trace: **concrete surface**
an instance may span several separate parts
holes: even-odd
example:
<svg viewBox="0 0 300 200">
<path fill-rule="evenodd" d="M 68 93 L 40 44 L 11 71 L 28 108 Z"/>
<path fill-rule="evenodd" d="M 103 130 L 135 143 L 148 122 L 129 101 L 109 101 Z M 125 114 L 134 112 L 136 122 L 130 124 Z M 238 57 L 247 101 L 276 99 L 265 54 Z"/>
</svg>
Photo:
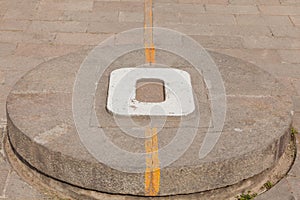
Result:
<svg viewBox="0 0 300 200">
<path fill-rule="evenodd" d="M 196 193 L 230 186 L 257 175 L 276 165 L 283 154 L 290 139 L 290 134 L 292 102 L 282 85 L 268 73 L 253 65 L 226 55 L 210 52 L 211 56 L 218 66 L 227 89 L 227 112 L 223 132 L 218 142 L 212 151 L 202 161 L 197 156 L 206 134 L 210 112 L 206 113 L 199 111 L 193 118 L 197 118 L 199 113 L 203 119 L 198 126 L 192 118 L 174 119 L 178 122 L 185 119 L 187 123 L 175 124 L 172 119 L 166 119 L 167 125 L 156 126 L 161 129 L 158 133 L 158 148 L 167 148 L 172 139 L 179 140 L 187 140 L 195 131 L 196 135 L 191 144 L 181 157 L 173 163 L 160 170 L 160 196 Z M 40 172 L 54 178 L 78 187 L 114 194 L 144 195 L 144 186 L 145 172 L 132 173 L 114 170 L 104 163 L 100 163 L 88 153 L 79 137 L 73 121 L 72 104 L 73 89 L 72 85 L 75 81 L 75 75 L 89 50 L 85 50 L 42 63 L 23 77 L 14 87 L 7 98 L 8 137 L 14 149 L 19 156 Z M 106 102 L 108 91 L 108 80 L 112 70 L 121 68 L 134 60 L 137 53 L 144 54 L 142 50 L 117 59 L 108 69 L 100 79 L 95 97 L 95 106 L 99 119 L 100 128 L 115 145 L 130 152 L 145 152 L 144 139 L 133 137 L 124 133 L 122 126 L 116 124 L 114 117 L 106 111 Z M 197 107 L 210 107 L 207 90 L 204 85 L 203 77 L 190 65 L 182 65 L 178 62 L 170 67 L 189 70 L 194 91 Z M 123 170 L 129 170 L 140 167 L 134 160 L 117 160 L 112 164 Z M 169 157 L 176 157 L 178 147 L 169 153 Z M 136 116 L 136 121 L 141 123 L 145 118 Z M 131 130 L 138 128 L 133 125 L 125 124 Z M 100 154 L 108 154 L 113 152 L 107 151 Z M 165 56 L 165 60 L 170 60 L 170 56 Z M 143 167 L 146 159 L 141 160 Z M 171 121 L 172 125 L 167 124 Z"/>
<path fill-rule="evenodd" d="M 233 0 L 216 0 L 210 1 L 202 0 L 198 1 L 194 0 L 162 1 L 154 1 L 154 25 L 172 28 L 179 30 L 186 34 L 191 35 L 205 47 L 223 53 L 240 58 L 246 61 L 253 63 L 277 77 L 279 81 L 285 85 L 290 96 L 294 97 L 294 107 L 295 113 L 294 126 L 300 130 L 300 109 L 299 105 L 300 87 L 299 48 L 300 26 L 299 0 L 272 0 L 268 1 L 252 0 L 237 1 Z M 5 100 L 12 86 L 24 73 L 46 60 L 79 50 L 86 46 L 97 44 L 111 34 L 131 28 L 143 26 L 143 1 L 103 1 L 93 0 L 83 1 L 77 0 L 73 2 L 66 0 L 61 1 L 31 0 L 0 0 L 0 105 L 1 109 L 0 116 L 2 129 L 6 123 Z M 23 199 L 47 199 L 19 178 L 5 178 L 10 167 L 6 165 L 7 169 L 1 170 L 2 185 L 7 185 L 7 181 L 14 181 L 10 186 L 11 190 L 3 189 L 1 198 L 8 199 L 21 199 L 15 191 L 21 191 L 20 188 L 24 188 Z M 293 173 L 275 189 L 268 193 L 269 196 L 261 196 L 267 199 L 274 199 L 280 196 L 280 199 L 300 199 L 296 185 L 300 182 L 299 175 L 299 158 L 295 163 L 296 167 L 292 169 Z"/>
</svg>

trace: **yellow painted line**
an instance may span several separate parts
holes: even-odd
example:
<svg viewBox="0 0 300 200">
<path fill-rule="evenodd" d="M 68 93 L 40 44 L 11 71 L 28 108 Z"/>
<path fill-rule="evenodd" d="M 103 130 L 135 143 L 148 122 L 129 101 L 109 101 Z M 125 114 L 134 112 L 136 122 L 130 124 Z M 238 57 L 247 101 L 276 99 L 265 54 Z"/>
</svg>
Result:
<svg viewBox="0 0 300 200">
<path fill-rule="evenodd" d="M 145 135 L 147 137 L 145 143 L 145 149 L 147 154 L 146 158 L 146 162 L 145 183 L 145 195 L 150 196 L 157 196 L 159 192 L 160 186 L 160 166 L 158 154 L 158 144 L 157 129 L 155 128 L 146 128 Z"/>
<path fill-rule="evenodd" d="M 149 63 L 155 63 L 155 48 L 153 47 L 148 47 L 150 48 L 146 48 L 145 51 L 146 57 L 146 61 Z"/>
<path fill-rule="evenodd" d="M 150 128 L 146 128 L 145 133 L 146 138 L 145 143 L 145 149 L 147 154 L 146 157 L 146 163 L 145 180 L 145 195 L 153 196 L 152 195 L 152 159 L 152 129 Z"/>
<path fill-rule="evenodd" d="M 145 147 L 147 155 L 146 158 L 146 163 L 145 180 L 145 194 L 151 196 L 153 196 L 150 194 L 153 194 L 152 183 L 152 147 L 152 132 L 151 128 L 146 128 L 145 135 L 146 136 Z"/>
<path fill-rule="evenodd" d="M 155 63 L 155 49 L 153 41 L 153 12 L 152 7 L 153 3 L 152 0 L 145 0 L 144 6 L 144 40 L 145 50 L 146 62 L 150 63 Z"/>
<path fill-rule="evenodd" d="M 151 196 L 155 196 L 159 193 L 160 185 L 160 166 L 158 152 L 158 143 L 157 128 L 152 128 L 152 181 L 153 195 Z"/>
<path fill-rule="evenodd" d="M 145 143 L 145 148 L 147 156 L 146 156 L 145 187 L 145 195 L 150 196 L 157 196 L 159 192 L 160 188 L 160 165 L 158 153 L 158 143 L 157 128 L 146 128 L 145 133 L 146 138 Z M 155 49 L 153 41 L 153 0 L 145 0 L 144 5 L 144 40 L 145 52 L 146 62 L 152 64 L 150 63 L 155 63 Z"/>
</svg>

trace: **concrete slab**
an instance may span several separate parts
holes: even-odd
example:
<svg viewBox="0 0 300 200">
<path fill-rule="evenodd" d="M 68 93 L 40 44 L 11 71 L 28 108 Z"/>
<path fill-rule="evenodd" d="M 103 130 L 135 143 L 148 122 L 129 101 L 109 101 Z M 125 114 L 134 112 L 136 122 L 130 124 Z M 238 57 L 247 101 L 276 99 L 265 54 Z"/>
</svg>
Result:
<svg viewBox="0 0 300 200">
<path fill-rule="evenodd" d="M 258 37 L 265 36 L 272 38 L 269 42 L 275 43 L 282 42 L 282 38 L 299 38 L 300 16 L 292 15 L 300 5 L 299 0 L 209 0 L 155 0 L 153 18 L 155 26 L 161 26 L 174 29 L 190 35 L 202 35 L 206 37 L 197 38 L 205 45 L 226 54 L 254 63 L 278 77 L 280 81 L 287 86 L 286 90 L 293 96 L 300 92 L 299 64 L 283 63 L 281 62 L 294 62 L 298 60 L 290 59 L 291 55 L 299 55 L 298 51 L 292 43 L 284 46 L 278 45 L 271 49 L 249 49 L 245 46 L 241 47 L 241 41 L 248 36 Z M 117 0 L 94 0 L 95 11 L 90 12 L 91 2 L 84 6 L 84 0 L 75 0 L 79 2 L 72 3 L 65 1 L 58 2 L 54 0 L 48 1 L 26 0 L 22 1 L 16 0 L 0 0 L 0 23 L 1 35 L 0 39 L 5 46 L 12 47 L 1 52 L 4 57 L 0 57 L 0 70 L 12 70 L 5 79 L 10 82 L 14 82 L 15 78 L 20 75 L 20 71 L 26 71 L 33 67 L 37 64 L 36 56 L 45 61 L 50 57 L 62 55 L 74 48 L 67 47 L 65 51 L 49 40 L 36 40 L 49 31 L 73 33 L 80 32 L 86 28 L 85 23 L 88 23 L 87 36 L 91 33 L 116 33 L 133 28 L 143 27 L 144 23 L 128 22 L 121 22 L 121 20 L 132 21 L 139 21 L 143 10 L 143 5 L 139 6 L 135 3 L 143 4 L 142 0 L 128 0 L 124 2 Z M 0 97 L 0 119 L 0 123 L 5 122 L 6 116 L 5 112 L 6 95 L 11 88 L 0 84 L 0 94 L 5 97 Z M 253 10 L 242 6 L 243 15 L 236 15 L 232 5 L 249 5 L 249 7 L 264 7 L 269 11 L 259 9 L 259 14 L 253 14 Z M 59 35 L 59 42 L 69 44 L 71 34 Z M 193 24 L 184 24 L 180 18 L 193 18 Z M 235 20 L 235 25 L 220 25 L 225 24 L 232 15 Z M 292 51 L 288 53 L 280 58 L 278 51 Z M 212 7 L 215 12 L 213 18 L 207 14 L 212 12 Z M 125 13 L 126 19 L 120 18 L 119 13 Z M 300 173 L 296 168 L 293 172 L 293 176 Z M 74 35 L 73 40 L 81 40 L 79 36 Z M 44 30 L 39 27 L 43 24 L 48 25 Z M 134 199 L 130 195 L 120 199 Z M 282 200 L 289 199 L 288 196 L 280 196 Z M 225 16 L 226 20 L 214 20 Z M 298 128 L 300 123 L 296 122 L 293 126 Z M 19 199 L 22 197 L 16 198 L 10 195 L 10 199 Z M 33 37 L 28 37 L 28 32 L 31 32 Z M 195 196 L 188 199 L 200 199 Z M 13 46 L 17 46 L 16 50 L 12 51 Z M 204 8 L 210 6 L 210 11 Z M 19 38 L 25 38 L 21 43 Z M 78 46 L 79 50 L 85 46 Z M 216 197 L 212 193 L 211 198 Z M 35 199 L 33 195 L 29 199 Z M 19 190 L 15 188 L 10 191 Z M 105 196 L 100 199 L 107 199 Z M 74 41 L 75 44 L 81 42 Z M 30 189 L 25 192 L 30 193 Z"/>
<path fill-rule="evenodd" d="M 199 159 L 199 150 L 204 141 L 210 118 L 210 103 L 207 97 L 208 92 L 202 76 L 193 72 L 193 67 L 184 61 L 176 62 L 181 59 L 165 52 L 160 52 L 169 55 L 161 58 L 171 63 L 171 67 L 183 70 L 190 74 L 198 111 L 202 117 L 198 126 L 189 123 L 196 117 L 184 118 L 165 118 L 165 124 L 158 126 L 158 148 L 166 147 L 175 139 L 187 140 L 194 131 L 196 134 L 191 143 L 183 154 L 173 163 L 160 169 L 160 176 L 161 180 L 159 196 L 197 193 L 226 187 L 237 184 L 244 180 L 258 175 L 274 167 L 282 156 L 290 140 L 289 130 L 291 123 L 291 114 L 292 106 L 291 99 L 285 94 L 285 90 L 275 78 L 253 65 L 232 57 L 217 53 L 210 52 L 220 70 L 227 89 L 227 113 L 224 129 L 218 142 L 208 156 L 203 159 Z M 96 191 L 116 194 L 145 195 L 145 173 L 130 173 L 117 170 L 98 161 L 92 156 L 80 140 L 73 121 L 72 110 L 72 92 L 76 73 L 89 50 L 84 50 L 78 53 L 74 53 L 44 63 L 31 71 L 19 81 L 10 94 L 7 102 L 8 124 L 8 136 L 15 153 L 37 170 L 48 176 L 75 186 Z M 103 130 L 108 140 L 128 152 L 145 153 L 145 139 L 125 134 L 126 127 L 133 132 L 135 126 L 130 124 L 122 127 L 116 123 L 116 119 L 106 109 L 106 104 L 109 74 L 116 69 L 130 66 L 138 66 L 139 62 L 143 62 L 143 51 L 136 51 L 120 58 L 108 68 L 100 79 L 95 97 L 95 108 L 100 126 L 95 128 Z M 125 169 L 135 165 L 132 160 L 121 162 L 117 160 L 112 164 Z M 136 117 L 135 122 L 145 125 L 149 124 L 149 119 L 145 117 Z M 187 123 L 181 129 L 181 135 L 176 134 L 182 120 Z M 172 157 L 181 147 L 177 146 L 172 149 L 172 153 L 168 156 Z M 95 125 L 91 120 L 90 125 Z M 161 154 L 160 160 L 165 155 Z"/>
</svg>

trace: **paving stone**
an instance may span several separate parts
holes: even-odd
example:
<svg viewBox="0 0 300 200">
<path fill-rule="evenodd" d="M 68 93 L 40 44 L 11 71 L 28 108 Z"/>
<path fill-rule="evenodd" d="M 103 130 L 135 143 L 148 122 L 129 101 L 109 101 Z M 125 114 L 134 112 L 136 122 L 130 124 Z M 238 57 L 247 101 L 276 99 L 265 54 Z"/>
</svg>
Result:
<svg viewBox="0 0 300 200">
<path fill-rule="evenodd" d="M 300 95 L 300 79 L 294 79 L 293 82 L 293 84 L 295 88 L 297 94 Z"/>
<path fill-rule="evenodd" d="M 5 104 L 6 100 L 6 95 L 4 99 L 4 97 L 0 97 L 0 122 L 2 123 L 6 121 L 7 116 L 6 115 L 6 111 L 5 113 L 6 109 L 6 102 Z M 2 134 L 1 137 L 3 136 Z"/>
<path fill-rule="evenodd" d="M 0 31 L 0 42 L 13 43 L 23 42 L 26 41 L 33 40 L 33 35 L 25 34 L 22 32 L 5 31 Z"/>
<path fill-rule="evenodd" d="M 280 0 L 281 4 L 284 5 L 295 5 L 299 6 L 300 4 L 299 0 Z"/>
<path fill-rule="evenodd" d="M 202 36 L 196 35 L 198 36 L 192 35 L 191 37 L 201 45 L 206 48 L 213 48 L 211 49 L 218 48 L 222 48 L 226 49 L 235 48 L 243 48 L 243 43 L 241 38 L 240 37 L 232 36 Z"/>
<path fill-rule="evenodd" d="M 297 91 L 294 86 L 293 83 L 293 82 L 295 79 L 290 77 L 282 76 L 276 76 L 276 78 L 279 82 L 283 84 L 286 89 L 286 93 L 290 96 L 292 96 L 297 95 Z M 269 73 L 273 74 L 270 72 L 269 72 Z"/>
<path fill-rule="evenodd" d="M 294 114 L 293 121 L 293 126 L 296 130 L 300 130 L 300 116 L 299 112 L 297 112 Z M 296 169 L 300 168 L 298 167 L 299 165 L 298 163 L 296 167 L 291 169 L 290 174 L 290 176 L 295 177 L 297 177 L 299 175 L 299 171 Z M 298 158 L 299 156 L 296 156 L 296 159 L 299 160 L 299 158 Z M 299 140 L 298 139 L 297 144 L 299 144 Z"/>
<path fill-rule="evenodd" d="M 100 34 L 82 33 L 57 33 L 54 43 L 58 44 L 75 45 L 97 45 L 102 41 L 106 39 L 112 35 L 110 34 Z"/>
<path fill-rule="evenodd" d="M 153 8 L 153 12 L 155 12 L 155 14 L 160 13 L 174 13 L 187 14 L 191 14 L 195 13 L 196 14 L 203 13 L 205 12 L 204 5 L 202 4 L 180 4 L 172 2 L 173 3 L 155 3 L 154 1 Z"/>
<path fill-rule="evenodd" d="M 300 69 L 298 64 L 279 63 L 278 63 L 265 63 L 259 66 L 261 67 L 265 70 L 277 77 L 286 77 L 293 78 L 297 79 L 300 78 L 300 74 L 299 71 Z"/>
<path fill-rule="evenodd" d="M 179 3 L 192 3 L 207 4 L 221 4 L 226 5 L 228 4 L 228 0 L 178 0 Z"/>
<path fill-rule="evenodd" d="M 267 0 L 269 1 L 261 0 L 257 0 L 257 3 L 261 5 L 280 5 L 281 4 L 280 0 Z"/>
<path fill-rule="evenodd" d="M 262 14 L 269 15 L 300 15 L 300 6 L 259 6 L 259 8 Z"/>
<path fill-rule="evenodd" d="M 86 22 L 67 21 L 33 21 L 28 28 L 28 31 L 33 32 L 86 32 L 88 23 Z"/>
<path fill-rule="evenodd" d="M 239 58 L 258 65 L 259 66 L 263 66 L 267 63 L 269 63 L 276 64 L 281 63 L 281 59 L 277 51 L 275 50 L 259 49 L 247 49 L 241 48 L 243 49 L 214 49 L 218 52 L 226 54 L 234 57 L 238 57 Z M 272 72 L 272 69 L 268 69 L 271 70 Z M 267 69 L 269 68 L 264 68 Z"/>
<path fill-rule="evenodd" d="M 163 13 L 165 12 L 157 12 L 153 18 L 153 22 L 154 26 L 159 26 L 159 27 L 163 25 L 164 24 L 175 24 L 175 25 L 179 24 L 181 20 L 180 15 L 179 13 L 175 12 Z"/>
<path fill-rule="evenodd" d="M 185 24 L 201 24 L 218 25 L 233 25 L 236 23 L 233 15 L 226 15 L 208 14 L 185 14 L 181 16 L 181 22 Z"/>
<path fill-rule="evenodd" d="M 49 9 L 62 10 L 82 11 L 91 11 L 93 8 L 93 0 L 79 1 L 65 1 L 67 0 L 58 1 L 52 0 L 48 1 L 44 1 L 44 0 L 39 4 L 39 9 L 43 10 L 45 8 Z"/>
<path fill-rule="evenodd" d="M 7 7 L 5 3 L 7 3 L 5 1 L 1 1 L 0 4 L 0 19 L 3 17 L 7 10 Z"/>
<path fill-rule="evenodd" d="M 25 182 L 17 175 L 15 171 L 12 171 L 9 176 L 9 177 L 5 194 L 5 196 L 7 199 L 16 200 L 20 199 L 29 200 L 40 200 L 49 199 L 49 198 L 45 196 L 40 192 Z"/>
<path fill-rule="evenodd" d="M 293 38 L 281 38 L 263 37 L 243 37 L 244 43 L 245 48 L 254 49 L 300 49 L 300 40 Z"/>
<path fill-rule="evenodd" d="M 93 12 L 85 11 L 64 11 L 62 17 L 60 17 L 60 20 L 75 21 L 94 22 L 94 21 L 98 22 L 102 22 L 106 23 L 111 22 L 118 22 L 119 18 L 118 20 L 119 11 L 109 11 L 103 10 L 105 11 L 91 11 Z"/>
<path fill-rule="evenodd" d="M 291 189 L 293 197 L 296 199 L 294 200 L 298 200 L 300 197 L 300 189 L 299 191 L 300 185 L 300 178 L 298 177 L 288 177 L 287 180 Z"/>
<path fill-rule="evenodd" d="M 229 0 L 229 4 L 236 5 L 255 5 L 256 4 L 256 0 Z"/>
<path fill-rule="evenodd" d="M 16 8 L 21 9 L 23 8 L 25 10 L 32 9 L 36 9 L 39 4 L 39 0 L 31 0 L 21 1 L 17 0 L 13 0 L 6 3 L 7 8 L 11 9 L 12 8 Z"/>
<path fill-rule="evenodd" d="M 0 42 L 11 43 L 23 43 L 27 42 L 36 43 L 48 43 L 54 40 L 55 34 L 53 33 L 32 33 L 17 31 L 0 31 Z"/>
<path fill-rule="evenodd" d="M 26 71 L 21 71 L 7 70 L 1 70 L 1 80 L 2 82 L 0 86 L 1 90 L 1 96 L 5 96 L 17 81 Z"/>
<path fill-rule="evenodd" d="M 272 32 L 275 37 L 285 37 L 300 38 L 300 27 L 290 26 L 270 26 L 270 28 Z"/>
<path fill-rule="evenodd" d="M 35 58 L 20 56 L 8 55 L 10 56 L 0 57 L 0 71 L 6 72 L 7 71 L 12 71 L 16 72 L 21 71 L 26 72 L 39 64 L 44 61 L 43 59 L 39 58 Z M 14 75 L 12 73 L 11 76 L 10 76 L 6 78 L 13 79 L 14 79 Z"/>
<path fill-rule="evenodd" d="M 9 92 L 13 87 L 14 85 L 27 71 L 22 70 L 24 71 L 5 70 L 7 71 L 2 70 L 2 74 L 4 75 L 4 82 L 0 85 L 1 97 L 5 100 Z M 2 103 L 5 105 L 5 102 Z"/>
<path fill-rule="evenodd" d="M 0 43 L 0 57 L 3 56 L 9 55 L 13 53 L 16 48 L 17 45 L 16 44 L 6 43 Z"/>
<path fill-rule="evenodd" d="M 300 26 L 300 16 L 292 16 L 290 17 L 294 25 L 299 26 Z"/>
<path fill-rule="evenodd" d="M 37 58 L 51 58 L 68 54 L 69 53 L 77 51 L 82 48 L 81 46 L 71 45 L 57 45 L 49 44 L 51 45 L 43 44 L 20 44 L 16 50 L 14 55 L 19 56 L 23 56 Z"/>
<path fill-rule="evenodd" d="M 294 96 L 293 99 L 294 112 L 299 113 L 300 113 L 300 96 Z"/>
<path fill-rule="evenodd" d="M 6 11 L 4 17 L 3 15 L 3 19 L 12 19 L 19 20 L 17 19 L 24 20 L 32 20 L 34 19 L 33 15 L 34 17 L 34 11 L 31 9 L 27 9 L 29 10 L 25 9 L 16 8 L 14 9 L 10 9 Z"/>
<path fill-rule="evenodd" d="M 132 12 L 120 11 L 119 16 L 119 21 L 122 22 L 143 22 L 144 20 L 144 14 L 141 12 Z"/>
<path fill-rule="evenodd" d="M 288 16 L 270 16 L 252 15 L 236 15 L 237 24 L 242 25 L 254 25 L 273 26 L 291 26 L 293 25 L 290 20 Z"/>
<path fill-rule="evenodd" d="M 259 12 L 258 8 L 256 6 L 234 5 L 224 5 L 226 6 L 220 5 L 206 5 L 206 11 L 209 13 L 227 14 L 258 14 Z"/>
<path fill-rule="evenodd" d="M 30 22 L 31 21 L 25 20 L 12 20 L 6 19 L 8 20 L 1 20 L 0 23 L 0 30 L 11 31 L 17 31 L 24 30 L 29 26 Z"/>
<path fill-rule="evenodd" d="M 155 2 L 159 3 L 171 3 L 175 1 L 172 0 L 158 0 L 153 3 L 157 3 Z M 125 0 L 120 0 L 123 1 L 127 1 Z M 139 1 L 139 0 L 135 0 L 137 1 Z M 132 0 L 134 1 L 136 1 L 134 0 Z M 177 3 L 176 1 L 175 3 Z"/>
<path fill-rule="evenodd" d="M 188 35 L 200 35 L 221 36 L 251 36 L 255 35 L 260 36 L 271 36 L 271 32 L 267 26 L 251 26 L 229 25 L 207 25 L 197 24 L 191 25 L 183 24 L 179 24 L 173 23 L 175 24 L 161 22 L 157 23 L 153 23 L 159 25 L 163 25 L 163 27 L 170 28 L 177 31 L 184 33 Z"/>
<path fill-rule="evenodd" d="M 123 23 L 117 22 L 110 22 L 112 23 L 106 22 L 89 22 L 87 32 L 90 33 L 118 33 L 135 28 L 140 28 L 144 26 L 144 23 L 138 22 L 139 23 L 133 22 L 121 22 Z"/>
<path fill-rule="evenodd" d="M 300 179 L 299 181 L 300 176 L 299 171 L 300 173 L 300 159 L 299 155 L 300 151 L 299 146 L 300 148 L 300 133 L 296 134 L 296 140 L 297 150 L 297 154 L 294 165 L 292 167 L 288 174 L 288 181 L 291 182 L 295 182 L 297 179 L 299 183 L 297 183 L 294 187 L 293 184 L 290 184 L 292 188 L 296 189 L 295 186 L 300 183 Z M 298 131 L 300 130 L 300 112 L 299 107 L 297 108 L 297 113 L 295 113 L 295 118 L 293 123 L 293 127 Z M 297 101 L 298 106 L 299 106 L 300 102 L 299 101 L 300 100 L 298 96 L 298 103 Z M 291 181 L 289 180 L 293 178 L 295 178 Z M 299 195 L 298 198 L 300 197 Z"/>
<path fill-rule="evenodd" d="M 54 21 L 61 20 L 63 17 L 64 12 L 68 12 L 67 11 L 54 9 L 46 8 L 48 9 L 40 9 L 36 11 L 32 17 L 32 20 L 36 20 L 39 21 L 43 20 L 48 21 Z M 82 12 L 80 11 L 73 11 L 76 12 Z"/>
<path fill-rule="evenodd" d="M 99 12 L 104 11 L 129 11 L 133 12 L 139 10 L 144 10 L 144 2 L 127 2 L 129 1 L 123 2 L 117 2 L 115 1 L 109 2 L 95 1 L 94 4 L 93 11 Z"/>
<path fill-rule="evenodd" d="M 3 73 L 0 69 L 0 85 L 3 85 L 5 83 L 5 79 L 4 72 Z"/>
<path fill-rule="evenodd" d="M 280 50 L 278 51 L 280 56 L 282 60 L 282 62 L 291 63 L 300 63 L 300 50 Z"/>
<path fill-rule="evenodd" d="M 267 192 L 261 195 L 254 199 L 257 200 L 266 200 L 270 199 L 275 200 L 297 200 L 294 196 L 290 188 L 289 183 L 285 177 L 283 180 L 282 180 L 276 185 Z"/>
<path fill-rule="evenodd" d="M 7 181 L 9 174 L 11 170 L 10 165 L 3 159 L 3 155 L 1 153 L 0 158 L 0 198 L 5 196 L 5 191 L 7 188 Z M 1 151 L 3 151 L 2 146 L 3 127 L 0 127 L 1 142 Z"/>
</svg>

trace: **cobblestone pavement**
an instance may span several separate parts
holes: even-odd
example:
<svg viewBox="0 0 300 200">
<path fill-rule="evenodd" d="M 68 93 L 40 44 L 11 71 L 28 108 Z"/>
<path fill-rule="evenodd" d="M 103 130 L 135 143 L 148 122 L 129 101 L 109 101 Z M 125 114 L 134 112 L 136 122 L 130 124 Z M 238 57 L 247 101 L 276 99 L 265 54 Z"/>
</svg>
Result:
<svg viewBox="0 0 300 200">
<path fill-rule="evenodd" d="M 174 29 L 191 36 L 202 45 L 208 49 L 234 56 L 255 64 L 277 77 L 287 88 L 294 100 L 295 119 L 294 126 L 300 130 L 300 0 L 164 0 L 153 0 L 154 6 L 153 11 L 154 25 Z M 76 51 L 86 46 L 96 45 L 101 41 L 113 34 L 132 28 L 143 27 L 144 0 L 0 0 L 0 124 L 2 132 L 5 125 L 5 101 L 10 90 L 17 80 L 28 71 L 44 61 Z M 36 190 L 22 180 L 10 167 L 3 156 L 0 159 L 0 199 L 46 199 L 47 195 Z M 261 199 L 285 200 L 300 199 L 300 161 L 298 157 L 293 168 L 287 177 L 265 194 L 256 199 Z M 298 155 L 300 146 L 298 137 Z"/>
</svg>

